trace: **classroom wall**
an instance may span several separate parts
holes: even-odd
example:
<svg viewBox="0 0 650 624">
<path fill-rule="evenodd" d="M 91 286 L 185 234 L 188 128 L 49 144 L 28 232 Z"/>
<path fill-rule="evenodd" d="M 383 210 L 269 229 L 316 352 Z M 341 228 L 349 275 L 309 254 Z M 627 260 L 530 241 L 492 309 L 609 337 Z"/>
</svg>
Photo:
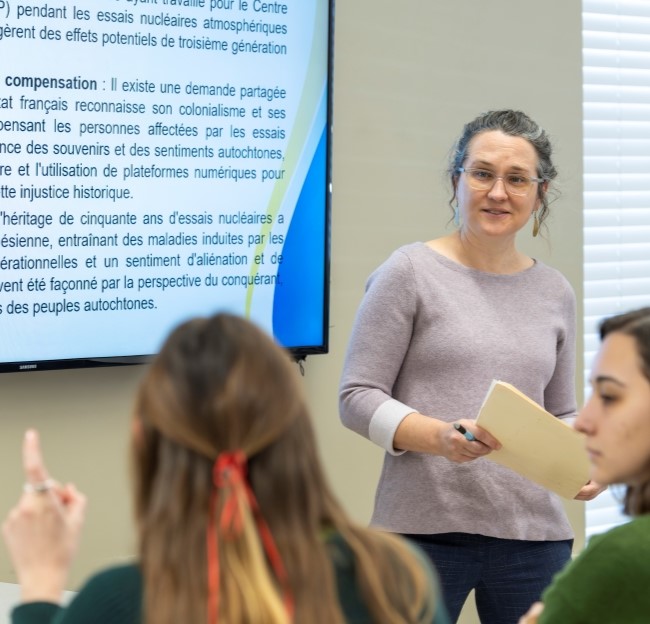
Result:
<svg viewBox="0 0 650 624">
<path fill-rule="evenodd" d="M 361 523 L 369 520 L 382 452 L 340 425 L 337 412 L 337 386 L 347 341 L 367 275 L 396 247 L 415 240 L 427 240 L 447 232 L 449 190 L 444 175 L 447 153 L 464 123 L 484 110 L 507 107 L 523 109 L 545 126 L 555 141 L 560 197 L 551 207 L 549 240 L 533 239 L 528 231 L 520 233 L 521 248 L 564 272 L 582 299 L 582 214 L 581 4 L 574 0 L 549 0 L 543 4 L 496 0 L 484 5 L 472 0 L 448 2 L 368 0 L 340 0 L 336 6 L 331 294 L 329 355 L 308 357 L 305 366 L 305 381 L 317 426 L 321 450 L 334 487 L 348 509 Z M 4 478 L 0 493 L 0 515 L 4 515 L 19 495 L 23 479 L 20 470 L 20 439 L 26 426 L 39 427 L 52 474 L 63 481 L 73 480 L 90 498 L 84 540 L 69 584 L 72 589 L 93 569 L 134 553 L 127 460 L 130 406 L 142 369 L 138 367 L 114 368 L 0 375 L 0 472 Z M 568 505 L 581 545 L 583 529 L 582 504 Z M 6 553 L 0 549 L 0 581 L 15 581 Z M 470 608 L 463 614 L 463 624 L 478 621 Z"/>
</svg>

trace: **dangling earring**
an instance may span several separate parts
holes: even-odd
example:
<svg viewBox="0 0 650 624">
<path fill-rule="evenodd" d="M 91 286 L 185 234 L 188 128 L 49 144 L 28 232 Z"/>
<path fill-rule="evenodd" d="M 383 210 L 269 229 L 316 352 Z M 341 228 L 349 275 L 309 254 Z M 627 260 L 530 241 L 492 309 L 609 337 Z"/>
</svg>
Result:
<svg viewBox="0 0 650 624">
<path fill-rule="evenodd" d="M 540 223 L 538 217 L 538 212 L 536 209 L 533 214 L 534 221 L 533 226 L 533 231 L 532 233 L 533 237 L 537 237 L 540 227 Z"/>
<path fill-rule="evenodd" d="M 460 227 L 460 216 L 458 204 L 457 202 L 454 207 L 454 216 L 453 218 L 454 224 L 457 228 Z"/>
</svg>

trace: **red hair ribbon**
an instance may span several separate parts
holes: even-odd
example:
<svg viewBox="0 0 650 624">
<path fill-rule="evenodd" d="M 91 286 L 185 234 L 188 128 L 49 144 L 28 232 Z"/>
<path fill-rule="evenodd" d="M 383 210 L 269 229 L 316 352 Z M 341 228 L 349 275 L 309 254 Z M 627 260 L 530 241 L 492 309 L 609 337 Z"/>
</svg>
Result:
<svg viewBox="0 0 650 624">
<path fill-rule="evenodd" d="M 290 617 L 293 615 L 293 602 L 289 588 L 288 577 L 270 530 L 260 512 L 258 504 L 247 477 L 247 460 L 242 450 L 224 452 L 219 455 L 214 463 L 212 476 L 214 488 L 211 495 L 209 514 L 209 524 L 207 533 L 208 567 L 208 624 L 216 624 L 218 620 L 220 579 L 220 571 L 216 517 L 216 505 L 219 490 L 226 490 L 226 496 L 219 521 L 219 529 L 224 539 L 229 540 L 237 537 L 242 533 L 243 521 L 238 500 L 238 492 L 243 493 L 257 524 L 258 531 L 267 556 L 279 582 L 283 587 L 285 606 Z"/>
</svg>

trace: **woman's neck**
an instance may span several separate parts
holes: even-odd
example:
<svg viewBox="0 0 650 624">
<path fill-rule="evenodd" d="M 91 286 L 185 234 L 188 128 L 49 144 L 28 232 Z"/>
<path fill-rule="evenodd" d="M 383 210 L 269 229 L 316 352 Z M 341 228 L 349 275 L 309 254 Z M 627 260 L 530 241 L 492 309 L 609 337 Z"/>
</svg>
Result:
<svg viewBox="0 0 650 624">
<path fill-rule="evenodd" d="M 478 240 L 458 231 L 449 235 L 427 242 L 428 246 L 439 253 L 464 266 L 487 272 L 499 274 L 513 274 L 530 268 L 534 263 L 532 259 L 516 249 L 513 238 L 506 240 L 501 239 L 488 241 Z"/>
</svg>

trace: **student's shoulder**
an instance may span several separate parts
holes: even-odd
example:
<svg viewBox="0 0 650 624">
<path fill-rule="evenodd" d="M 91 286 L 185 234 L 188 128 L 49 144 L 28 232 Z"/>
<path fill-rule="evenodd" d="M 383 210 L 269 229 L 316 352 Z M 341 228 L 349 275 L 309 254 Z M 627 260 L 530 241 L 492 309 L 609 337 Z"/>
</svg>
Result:
<svg viewBox="0 0 650 624">
<path fill-rule="evenodd" d="M 140 589 L 142 586 L 142 578 L 140 569 L 138 565 L 134 563 L 122 564 L 124 565 L 113 566 L 100 571 L 91 576 L 81 589 L 86 591 L 88 588 L 121 587 L 135 588 Z"/>
<path fill-rule="evenodd" d="M 615 528 L 603 534 L 592 537 L 584 551 L 562 571 L 557 574 L 552 583 L 543 594 L 544 609 L 539 624 L 554 624 L 558 622 L 569 624 L 596 621 L 606 624 L 634 624 L 647 622 L 647 614 L 650 610 L 650 594 L 646 591 L 650 578 L 647 562 L 650 557 L 650 518 L 642 518 Z"/>
<path fill-rule="evenodd" d="M 93 575 L 82 587 L 65 611 L 64 622 L 76 623 L 93 621 L 97 624 L 137 624 L 141 621 L 142 601 L 142 577 L 139 567 L 134 564 L 126 564 L 105 569 Z"/>
<path fill-rule="evenodd" d="M 584 554 L 593 556 L 611 553 L 619 557 L 627 558 L 630 554 L 650 556 L 650 513 L 613 528 L 604 533 L 592 537 L 586 549 Z"/>
</svg>

